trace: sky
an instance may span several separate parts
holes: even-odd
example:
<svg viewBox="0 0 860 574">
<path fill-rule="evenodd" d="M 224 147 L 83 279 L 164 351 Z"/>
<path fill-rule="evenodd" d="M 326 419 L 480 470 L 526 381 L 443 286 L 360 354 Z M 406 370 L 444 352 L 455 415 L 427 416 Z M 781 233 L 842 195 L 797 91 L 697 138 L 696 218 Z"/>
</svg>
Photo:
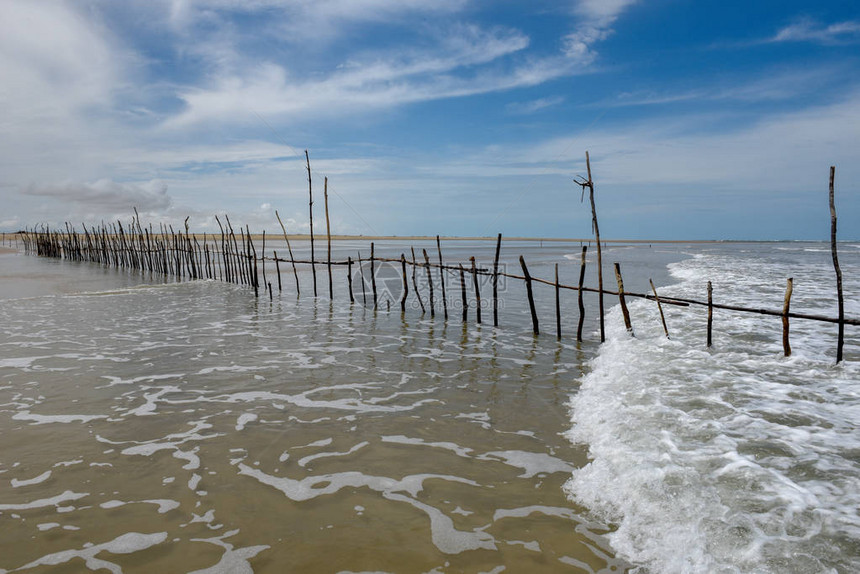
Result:
<svg viewBox="0 0 860 574">
<path fill-rule="evenodd" d="M 316 233 L 324 229 L 324 182 L 327 177 L 333 234 L 590 237 L 590 204 L 575 179 L 586 175 L 585 153 L 589 152 L 601 237 L 621 239 L 829 239 L 828 169 L 835 164 L 839 238 L 860 240 L 860 4 L 855 0 L 781 1 L 617 0 L 0 0 L 0 230 L 131 220 L 136 207 L 145 223 L 189 224 L 194 231 L 217 231 L 216 214 L 257 231 L 279 232 L 276 209 L 290 232 L 308 232 L 308 179 L 304 151 L 310 153 Z"/>
</svg>

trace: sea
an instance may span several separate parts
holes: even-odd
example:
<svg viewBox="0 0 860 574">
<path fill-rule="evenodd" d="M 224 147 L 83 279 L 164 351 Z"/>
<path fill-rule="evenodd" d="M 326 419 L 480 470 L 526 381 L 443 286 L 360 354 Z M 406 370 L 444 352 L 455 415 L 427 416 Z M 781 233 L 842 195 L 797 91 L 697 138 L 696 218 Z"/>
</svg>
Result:
<svg viewBox="0 0 860 574">
<path fill-rule="evenodd" d="M 435 290 L 432 311 L 427 268 L 407 269 L 407 308 L 402 312 L 402 266 L 396 261 L 352 266 L 352 303 L 346 266 L 333 266 L 330 297 L 327 266 L 310 267 L 298 266 L 298 290 L 290 263 L 266 264 L 262 291 L 218 280 L 191 280 L 24 254 L 8 241 L 0 259 L 0 572 L 393 573 L 860 573 L 860 326 L 845 326 L 844 361 L 836 363 L 837 325 L 791 318 L 791 356 L 784 357 L 782 317 L 715 309 L 712 346 L 707 346 L 707 308 L 664 304 L 667 338 L 655 301 L 627 296 L 633 333 L 626 330 L 617 296 L 605 295 L 606 343 L 600 343 L 597 295 L 584 293 L 583 341 L 576 341 L 579 307 L 576 290 L 560 289 L 561 338 L 557 336 L 555 288 L 533 283 L 540 334 L 535 335 L 523 280 L 503 277 L 497 288 L 498 327 L 494 326 L 490 277 L 469 270 L 493 268 L 494 241 L 442 241 L 444 263 L 466 270 L 446 272 L 444 297 L 438 269 L 429 272 Z M 605 289 L 617 290 L 613 264 L 618 262 L 627 293 L 650 294 L 652 280 L 660 296 L 706 300 L 710 280 L 715 303 L 781 311 L 788 277 L 793 278 L 792 312 L 837 316 L 836 282 L 829 242 L 607 244 L 603 251 Z M 504 241 L 501 250 L 501 270 L 520 277 L 522 255 L 532 276 L 575 286 L 579 279 L 583 244 L 587 246 L 585 286 L 597 287 L 595 247 L 581 242 Z M 847 317 L 860 319 L 860 244 L 839 243 Z M 374 242 L 376 258 L 410 259 L 439 261 L 435 242 L 385 240 Z M 334 241 L 332 259 L 368 258 L 370 240 Z M 296 258 L 309 257 L 308 242 L 292 242 Z M 287 247 L 270 241 L 265 251 L 284 257 Z M 315 258 L 325 257 L 324 242 L 317 242 Z M 371 274 L 377 279 L 377 301 L 373 302 Z"/>
</svg>

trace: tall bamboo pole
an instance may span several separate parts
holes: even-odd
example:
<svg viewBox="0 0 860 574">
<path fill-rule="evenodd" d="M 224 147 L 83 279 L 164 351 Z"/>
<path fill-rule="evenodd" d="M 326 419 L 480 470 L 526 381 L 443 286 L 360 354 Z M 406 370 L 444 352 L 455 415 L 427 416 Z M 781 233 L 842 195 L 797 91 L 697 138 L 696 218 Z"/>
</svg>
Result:
<svg viewBox="0 0 860 574">
<path fill-rule="evenodd" d="M 599 320 L 600 328 L 601 342 L 605 342 L 604 298 L 603 286 L 602 263 L 602 251 L 600 239 L 598 221 L 596 213 L 596 208 L 594 196 L 594 186 L 591 171 L 589 154 L 586 150 L 586 157 L 589 193 L 590 202 L 592 211 L 592 222 L 597 248 L 598 286 L 599 311 L 600 315 Z"/>
<path fill-rule="evenodd" d="M 581 253 L 581 263 L 578 287 L 578 301 L 579 315 L 577 331 L 577 341 L 582 342 L 582 335 L 584 320 L 585 309 L 583 299 L 583 289 L 586 266 L 586 261 L 587 245 L 583 245 Z"/>
</svg>

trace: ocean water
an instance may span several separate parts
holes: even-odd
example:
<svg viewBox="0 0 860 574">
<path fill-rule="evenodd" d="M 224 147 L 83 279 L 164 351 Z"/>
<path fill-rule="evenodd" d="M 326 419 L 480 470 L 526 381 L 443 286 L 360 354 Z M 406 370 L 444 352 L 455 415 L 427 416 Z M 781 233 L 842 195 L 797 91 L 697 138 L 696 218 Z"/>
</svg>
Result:
<svg viewBox="0 0 860 574">
<path fill-rule="evenodd" d="M 811 573 L 860 571 L 860 335 L 857 328 L 846 327 L 845 361 L 836 367 L 836 324 L 791 320 L 792 357 L 783 357 L 781 318 L 715 310 L 713 348 L 706 349 L 706 312 L 701 308 L 666 307 L 671 339 L 664 337 L 655 303 L 636 300 L 630 307 L 636 339 L 626 334 L 618 308 L 609 312 L 610 337 L 570 400 L 573 427 L 568 435 L 574 443 L 588 446 L 590 463 L 574 471 L 564 490 L 597 517 L 617 527 L 608 537 L 616 554 L 639 566 L 636 572 L 738 572 Z M 836 316 L 835 278 L 828 245 L 783 243 L 709 246 L 696 251 L 691 258 L 668 265 L 675 283 L 660 293 L 706 300 L 706 281 L 713 281 L 715 302 L 781 309 L 787 277 L 795 279 L 791 310 Z M 844 276 L 846 316 L 860 316 L 860 245 L 841 245 L 840 261 Z"/>
<path fill-rule="evenodd" d="M 311 273 L 300 270 L 301 296 L 297 297 L 291 269 L 281 264 L 281 292 L 271 264 L 267 270 L 272 296 L 218 281 L 181 281 L 17 254 L 2 254 L 0 269 L 0 571 L 233 572 L 847 572 L 859 570 L 858 328 L 847 327 L 846 362 L 835 368 L 835 326 L 792 320 L 793 357 L 782 358 L 780 319 L 716 311 L 713 349 L 704 348 L 704 308 L 666 308 L 672 339 L 664 339 L 653 301 L 630 300 L 636 338 L 626 335 L 617 308 L 607 312 L 608 343 L 598 346 L 595 295 L 586 296 L 586 342 L 576 344 L 577 295 L 562 292 L 563 339 L 555 340 L 553 288 L 535 285 L 542 335 L 534 338 L 522 283 L 511 279 L 500 285 L 500 328 L 492 328 L 489 282 L 481 281 L 483 324 L 476 324 L 474 290 L 467 274 L 470 309 L 464 324 L 458 275 L 447 276 L 448 321 L 442 318 L 437 274 L 434 318 L 411 296 L 406 314 L 399 312 L 399 266 L 378 269 L 379 307 L 374 309 L 355 274 L 355 304 L 349 305 L 344 267 L 334 269 L 334 300 L 329 300 L 325 266 L 317 266 L 318 298 L 312 297 Z M 836 315 L 829 252 L 823 244 L 611 245 L 604 254 L 605 280 L 613 285 L 611 262 L 620 261 L 627 291 L 645 292 L 652 277 L 662 294 L 704 298 L 704 281 L 714 281 L 714 300 L 780 309 L 785 277 L 794 276 L 793 310 Z M 524 255 L 533 276 L 551 279 L 557 262 L 562 283 L 575 284 L 579 273 L 579 244 L 504 243 L 501 263 L 519 275 L 518 255 Z M 841 246 L 848 316 L 858 317 L 860 246 Z M 492 265 L 491 243 L 443 242 L 444 260 Z M 333 258 L 370 254 L 365 242 L 337 242 Z M 408 244 L 380 242 L 376 256 L 411 257 Z M 595 285 L 594 253 L 590 251 L 587 285 Z M 423 302 L 429 305 L 426 279 L 418 272 Z M 417 253 L 426 248 L 434 261 L 436 245 L 415 243 Z M 298 257 L 307 256 L 307 244 L 293 245 Z"/>
</svg>

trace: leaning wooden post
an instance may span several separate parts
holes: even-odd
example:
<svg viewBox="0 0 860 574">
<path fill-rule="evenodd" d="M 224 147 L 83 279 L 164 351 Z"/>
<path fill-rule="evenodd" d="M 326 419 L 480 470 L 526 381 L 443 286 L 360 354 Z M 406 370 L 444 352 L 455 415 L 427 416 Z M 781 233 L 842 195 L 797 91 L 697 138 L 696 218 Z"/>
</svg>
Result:
<svg viewBox="0 0 860 574">
<path fill-rule="evenodd" d="M 618 289 L 618 295 L 626 329 L 631 336 L 635 336 L 632 326 L 628 309 L 626 303 L 622 278 L 620 270 L 620 264 L 615 261 L 614 266 L 615 273 Z"/>
<path fill-rule="evenodd" d="M 835 166 L 831 166 L 830 170 L 829 187 L 829 201 L 831 217 L 831 248 L 832 258 L 837 280 L 838 316 L 838 325 L 837 364 L 841 362 L 843 357 L 844 333 L 844 306 L 842 280 L 842 275 L 838 260 L 837 251 L 837 242 L 836 238 L 837 230 L 837 218 L 835 206 L 835 190 L 834 186 L 835 178 Z"/>
<path fill-rule="evenodd" d="M 354 303 L 354 298 L 352 284 L 352 261 L 351 256 L 348 256 L 347 262 L 348 270 L 347 277 L 348 283 L 348 287 L 350 302 L 351 304 Z"/>
<path fill-rule="evenodd" d="M 498 233 L 494 260 L 493 281 L 493 315 L 494 327 L 498 327 L 498 267 L 502 234 Z"/>
<path fill-rule="evenodd" d="M 708 281 L 707 286 L 707 299 L 708 305 L 707 328 L 707 346 L 709 349 L 712 345 L 712 331 L 713 315 L 712 292 L 713 290 L 711 281 Z"/>
<path fill-rule="evenodd" d="M 536 312 L 531 283 L 532 279 L 530 275 L 523 256 L 521 255 L 519 259 L 524 275 L 531 315 L 533 326 L 533 331 L 535 335 L 539 335 L 539 329 L 538 318 Z"/>
<path fill-rule="evenodd" d="M 420 305 L 422 312 L 422 314 L 426 312 L 425 306 L 421 298 L 420 293 L 417 282 L 417 266 L 415 253 L 414 248 L 415 247 L 411 247 L 412 261 L 412 279 L 416 297 Z"/>
<path fill-rule="evenodd" d="M 371 281 L 373 297 L 373 301 L 374 309 L 377 309 L 378 303 L 377 288 L 375 276 L 375 259 L 374 244 L 375 243 L 371 242 L 371 251 L 370 260 L 371 266 L 370 270 L 371 276 Z"/>
<path fill-rule="evenodd" d="M 472 273 L 476 299 L 476 322 L 481 325 L 481 301 L 478 277 L 476 266 L 476 261 L 474 256 L 470 257 L 471 267 L 471 273 Z"/>
<path fill-rule="evenodd" d="M 582 334 L 584 322 L 584 317 L 585 309 L 583 299 L 583 289 L 586 266 L 586 261 L 587 245 L 583 245 L 581 255 L 581 263 L 578 287 L 578 299 L 579 317 L 577 331 L 577 341 L 582 342 Z"/>
<path fill-rule="evenodd" d="M 405 254 L 401 253 L 401 266 L 402 270 L 403 292 L 400 303 L 401 305 L 401 311 L 405 313 L 406 309 L 406 302 L 408 294 L 408 284 L 406 268 L 406 263 Z"/>
<path fill-rule="evenodd" d="M 555 307 L 556 313 L 557 335 L 557 339 L 561 339 L 562 334 L 561 325 L 560 298 L 560 289 L 558 268 L 558 264 L 556 262 L 555 267 Z"/>
<path fill-rule="evenodd" d="M 591 173 L 589 153 L 586 150 L 586 158 L 588 179 L 587 184 L 589 188 L 590 201 L 592 212 L 592 222 L 597 248 L 598 286 L 599 312 L 600 314 L 599 321 L 601 337 L 601 342 L 605 342 L 604 298 L 602 270 L 602 254 L 598 223 L 594 195 L 594 186 Z"/>
<path fill-rule="evenodd" d="M 423 254 L 425 262 L 426 269 L 429 287 L 429 302 L 431 318 L 435 317 L 435 301 L 433 284 L 431 271 L 428 253 L 427 253 L 426 249 L 423 249 Z"/>
<path fill-rule="evenodd" d="M 442 258 L 441 246 L 439 234 L 436 238 L 439 263 L 439 268 L 440 280 L 442 292 L 442 296 L 444 319 L 447 320 L 448 316 L 447 301 L 445 279 L 445 271 Z"/>
<path fill-rule="evenodd" d="M 324 179 L 324 199 L 326 223 L 327 243 L 327 267 L 329 283 L 329 291 L 330 299 L 333 299 L 332 263 L 331 262 L 331 241 L 330 224 L 328 204 L 327 181 L 327 176 Z"/>
<path fill-rule="evenodd" d="M 785 295 L 782 320 L 783 328 L 783 340 L 784 356 L 788 358 L 791 354 L 791 349 L 789 341 L 789 317 L 788 315 L 790 307 L 790 301 L 793 290 L 793 278 L 787 278 L 787 286 Z"/>
<path fill-rule="evenodd" d="M 284 237 L 288 250 L 292 267 L 294 273 L 297 291 L 297 295 L 301 294 L 300 293 L 299 281 L 296 267 L 288 236 L 284 225 L 281 220 L 276 209 L 276 216 L 282 229 Z"/>
<path fill-rule="evenodd" d="M 661 302 L 656 290 L 656 288 L 652 280 L 649 277 L 649 280 L 658 308 L 660 315 L 663 328 L 667 339 L 670 338 Z"/>
<path fill-rule="evenodd" d="M 362 295 L 363 305 L 367 306 L 366 291 L 366 280 L 364 275 L 364 271 L 363 262 L 359 251 L 358 254 L 358 262 L 360 274 L 361 283 L 362 291 Z"/>
<path fill-rule="evenodd" d="M 462 318 L 464 325 L 467 321 L 468 311 L 468 301 L 466 291 L 466 285 L 464 269 L 463 270 L 462 264 L 458 264 L 459 270 L 461 291 L 462 303 L 463 310 L 462 311 Z"/>
<path fill-rule="evenodd" d="M 311 169 L 309 161 L 309 155 L 307 150 L 305 150 L 306 159 L 309 184 L 309 221 L 310 237 L 311 259 L 311 264 L 313 280 L 313 288 L 314 296 L 317 297 L 317 283 L 315 267 L 314 241 L 313 226 L 313 216 L 312 181 Z"/>
</svg>

